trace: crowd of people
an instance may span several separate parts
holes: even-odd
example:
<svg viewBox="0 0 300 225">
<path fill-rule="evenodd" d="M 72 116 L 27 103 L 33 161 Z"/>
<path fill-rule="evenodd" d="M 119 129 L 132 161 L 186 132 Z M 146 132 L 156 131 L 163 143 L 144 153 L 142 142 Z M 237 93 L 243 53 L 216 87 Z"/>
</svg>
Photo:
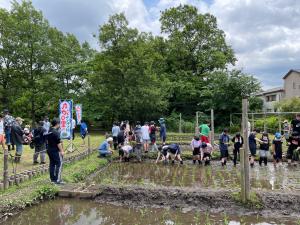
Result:
<svg viewBox="0 0 300 225">
<path fill-rule="evenodd" d="M 121 123 L 114 123 L 112 129 L 112 136 L 107 138 L 99 147 L 99 157 L 106 157 L 111 155 L 115 149 L 119 151 L 120 161 L 129 161 L 130 154 L 134 152 L 139 162 L 142 160 L 142 153 L 148 153 L 149 151 L 157 152 L 156 164 L 161 161 L 175 163 L 176 160 L 183 164 L 180 145 L 176 143 L 172 143 L 166 144 L 166 126 L 164 118 L 160 118 L 158 127 L 153 120 L 150 123 L 146 122 L 142 125 L 138 120 L 134 129 L 131 129 L 128 120 Z M 271 135 L 266 132 L 261 133 L 258 129 L 249 130 L 248 142 L 249 144 L 249 158 L 250 166 L 254 167 L 256 157 L 258 152 L 258 162 L 260 166 L 267 165 L 271 154 L 272 155 L 274 164 L 282 163 L 283 155 L 283 144 L 285 139 L 288 149 L 286 155 L 289 164 L 293 163 L 299 160 L 300 142 L 300 114 L 297 114 L 295 119 L 290 123 L 286 120 L 283 122 L 283 133 L 276 132 L 273 139 L 270 138 Z M 214 143 L 210 143 L 210 126 L 208 121 L 199 126 L 199 132 L 194 137 L 191 142 L 192 158 L 193 164 L 200 163 L 198 164 L 210 165 L 213 151 L 219 148 L 221 165 L 225 166 L 229 158 L 233 159 L 233 165 L 236 166 L 239 159 L 240 149 L 244 147 L 245 140 L 239 132 L 231 138 L 228 129 L 224 129 L 220 136 L 218 144 Z M 157 145 L 156 139 L 158 131 L 161 141 L 161 145 Z M 229 149 L 232 145 L 232 157 L 230 157 Z"/>
<path fill-rule="evenodd" d="M 13 160 L 14 163 L 20 163 L 25 145 L 27 145 L 34 150 L 33 155 L 33 164 L 46 164 L 46 154 L 48 155 L 50 164 L 49 168 L 51 181 L 55 183 L 61 183 L 61 175 L 60 177 L 62 167 L 64 152 L 62 141 L 60 137 L 60 123 L 59 119 L 54 119 L 50 122 L 47 116 L 42 120 L 35 124 L 34 128 L 27 124 L 23 126 L 24 120 L 20 117 L 14 118 L 6 108 L 1 115 L 0 113 L 0 145 L 2 146 L 3 152 L 7 149 Z M 80 135 L 83 141 L 83 146 L 85 143 L 85 138 L 88 132 L 87 124 L 83 121 L 80 122 Z M 76 120 L 72 119 L 72 130 L 70 139 L 74 140 L 75 136 Z M 16 154 L 12 154 L 14 150 Z"/>
</svg>

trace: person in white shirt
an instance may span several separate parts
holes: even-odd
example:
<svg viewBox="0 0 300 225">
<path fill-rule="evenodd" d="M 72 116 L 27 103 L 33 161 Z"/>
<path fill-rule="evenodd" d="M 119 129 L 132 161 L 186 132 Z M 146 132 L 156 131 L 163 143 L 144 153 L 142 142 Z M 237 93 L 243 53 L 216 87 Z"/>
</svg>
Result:
<svg viewBox="0 0 300 225">
<path fill-rule="evenodd" d="M 147 153 L 149 148 L 150 137 L 149 130 L 149 123 L 147 122 L 145 122 L 143 126 L 141 127 L 142 137 L 144 146 L 144 150 L 146 154 Z"/>
<path fill-rule="evenodd" d="M 0 113 L 0 143 L 2 146 L 4 152 L 5 149 L 5 139 L 4 128 L 4 124 L 3 117 Z"/>
<path fill-rule="evenodd" d="M 50 126 L 49 118 L 47 117 L 45 117 L 43 123 L 44 121 L 44 123 L 43 127 L 46 131 L 45 135 L 46 134 L 49 132 Z"/>
<path fill-rule="evenodd" d="M 72 122 L 72 138 L 74 141 L 75 137 L 75 131 L 76 125 L 76 121 L 73 117 Z"/>
</svg>

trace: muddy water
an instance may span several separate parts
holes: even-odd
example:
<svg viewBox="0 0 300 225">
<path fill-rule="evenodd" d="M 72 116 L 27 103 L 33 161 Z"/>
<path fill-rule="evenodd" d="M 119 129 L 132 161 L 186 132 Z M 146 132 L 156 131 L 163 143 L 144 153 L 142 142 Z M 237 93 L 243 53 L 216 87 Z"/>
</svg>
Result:
<svg viewBox="0 0 300 225">
<path fill-rule="evenodd" d="M 24 225 L 28 224 L 33 225 L 83 225 L 87 224 L 92 225 L 109 225 L 113 224 L 120 225 L 156 225 L 160 224 L 165 225 L 182 225 L 199 224 L 203 225 L 224 224 L 236 225 L 241 224 L 245 225 L 252 224 L 268 225 L 271 224 L 281 224 L 292 225 L 297 224 L 297 221 L 290 220 L 282 218 L 281 220 L 266 219 L 254 216 L 255 217 L 237 217 L 220 214 L 206 214 L 194 212 L 189 212 L 185 213 L 182 211 L 148 208 L 135 208 L 121 207 L 107 204 L 103 205 L 90 201 L 68 199 L 66 200 L 56 200 L 38 205 L 24 211 L 20 214 L 12 218 L 3 223 L 5 225 Z"/>
<path fill-rule="evenodd" d="M 223 169 L 217 162 L 213 162 L 212 166 L 207 166 L 207 167 L 185 163 L 185 165 L 170 165 L 156 164 L 149 162 L 140 164 L 138 163 L 115 163 L 110 166 L 104 171 L 94 178 L 94 183 L 115 184 L 131 184 L 150 185 L 155 186 L 160 185 L 164 186 L 193 187 L 234 188 L 238 186 L 240 181 L 240 166 L 235 167 L 229 165 Z M 267 166 L 257 166 L 250 169 L 251 173 L 251 184 L 253 188 L 269 190 L 300 190 L 300 167 L 289 167 L 285 165 L 278 166 L 275 168 L 271 163 Z"/>
</svg>

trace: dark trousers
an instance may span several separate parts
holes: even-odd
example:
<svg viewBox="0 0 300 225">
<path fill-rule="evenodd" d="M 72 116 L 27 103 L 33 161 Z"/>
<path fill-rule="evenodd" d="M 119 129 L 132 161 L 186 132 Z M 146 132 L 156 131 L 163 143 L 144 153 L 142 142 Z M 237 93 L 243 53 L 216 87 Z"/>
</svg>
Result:
<svg viewBox="0 0 300 225">
<path fill-rule="evenodd" d="M 50 178 L 51 182 L 60 182 L 61 180 L 61 176 L 63 160 L 62 157 L 58 151 L 53 151 L 49 150 L 47 151 L 49 158 L 50 162 L 49 166 Z"/>
<path fill-rule="evenodd" d="M 75 138 L 75 129 L 72 129 L 72 140 L 76 139 Z"/>
<path fill-rule="evenodd" d="M 113 142 L 114 150 L 117 150 L 118 142 L 118 138 L 117 137 L 113 137 Z"/>
<path fill-rule="evenodd" d="M 237 163 L 237 157 L 239 153 L 240 155 L 240 149 L 238 148 L 234 148 L 233 152 L 234 156 L 233 161 L 235 166 Z"/>
</svg>

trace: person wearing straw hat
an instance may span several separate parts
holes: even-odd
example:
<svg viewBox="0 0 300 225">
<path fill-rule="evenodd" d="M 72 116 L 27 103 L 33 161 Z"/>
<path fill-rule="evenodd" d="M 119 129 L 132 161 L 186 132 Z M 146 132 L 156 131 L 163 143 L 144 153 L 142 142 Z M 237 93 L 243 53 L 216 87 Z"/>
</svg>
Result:
<svg viewBox="0 0 300 225">
<path fill-rule="evenodd" d="M 24 120 L 20 117 L 18 117 L 15 119 L 15 123 L 13 123 L 11 130 L 11 135 L 13 143 L 17 146 L 16 147 L 15 162 L 19 163 L 23 152 L 23 142 L 24 144 L 23 135 L 24 133 L 22 128 L 21 127 L 22 124 Z"/>
</svg>

